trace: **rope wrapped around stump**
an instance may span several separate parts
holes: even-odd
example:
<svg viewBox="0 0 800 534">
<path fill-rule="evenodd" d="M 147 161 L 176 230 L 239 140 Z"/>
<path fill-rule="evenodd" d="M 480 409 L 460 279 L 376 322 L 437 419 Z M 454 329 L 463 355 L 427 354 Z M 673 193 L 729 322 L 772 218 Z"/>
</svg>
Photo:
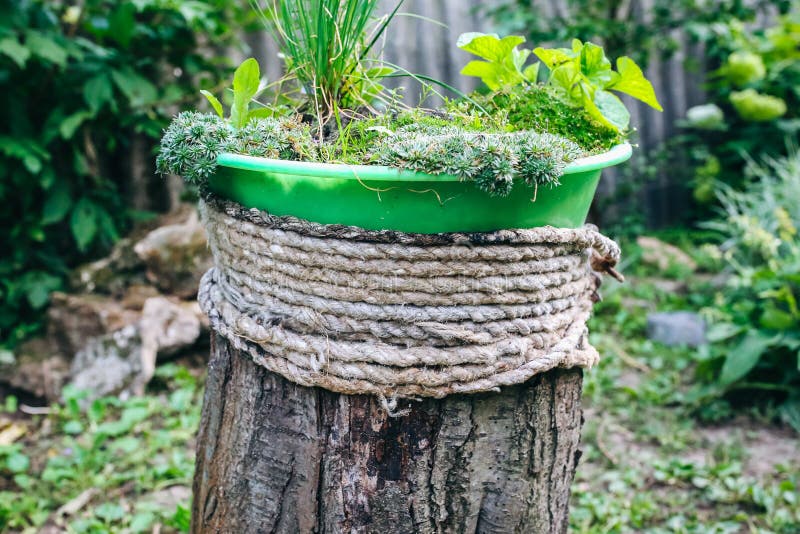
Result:
<svg viewBox="0 0 800 534">
<path fill-rule="evenodd" d="M 216 265 L 203 276 L 198 298 L 215 331 L 267 369 L 301 385 L 322 387 L 343 394 L 372 394 L 384 399 L 390 412 L 396 405 L 396 398 L 433 397 L 497 390 L 500 386 L 516 384 L 556 367 L 592 366 L 599 359 L 596 350 L 588 343 L 586 326 L 600 281 L 597 270 L 619 276 L 613 268 L 620 255 L 618 246 L 589 225 L 578 229 L 541 228 L 469 234 L 411 234 L 314 223 L 290 217 L 277 217 L 208 195 L 199 205 Z"/>
</svg>

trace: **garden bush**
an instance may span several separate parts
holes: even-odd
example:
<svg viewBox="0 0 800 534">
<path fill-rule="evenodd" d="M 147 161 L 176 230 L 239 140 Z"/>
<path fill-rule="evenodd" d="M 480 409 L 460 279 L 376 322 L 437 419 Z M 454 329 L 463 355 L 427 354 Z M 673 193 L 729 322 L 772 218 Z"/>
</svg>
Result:
<svg viewBox="0 0 800 534">
<path fill-rule="evenodd" d="M 714 394 L 727 393 L 729 399 L 751 401 L 755 398 L 777 403 L 782 417 L 800 430 L 800 240 L 800 154 L 796 149 L 788 156 L 749 164 L 746 175 L 749 182 L 741 192 L 727 185 L 721 185 L 718 195 L 723 211 L 722 218 L 704 225 L 720 234 L 722 244 L 708 249 L 720 268 L 730 275 L 725 284 L 715 295 L 713 306 L 704 310 L 711 324 L 709 335 L 711 345 L 698 368 L 699 375 L 714 385 L 706 392 Z"/>
<path fill-rule="evenodd" d="M 115 1 L 91 0 L 72 4 L 59 1 L 21 0 L 0 5 L 0 84 L 5 100 L 0 112 L 0 200 L 4 207 L 0 216 L 0 240 L 5 246 L 0 261 L 0 344 L 12 344 L 35 330 L 50 292 L 61 287 L 68 268 L 105 250 L 128 226 L 135 213 L 130 209 L 124 186 L 133 138 L 144 139 L 146 154 L 152 154 L 152 146 L 179 105 L 196 99 L 197 86 L 213 87 L 228 70 L 227 61 L 207 58 L 201 48 L 226 45 L 232 36 L 232 22 L 245 13 L 224 0 L 166 2 L 159 0 Z M 156 166 L 152 155 L 148 168 Z"/>
<path fill-rule="evenodd" d="M 701 203 L 710 203 L 716 199 L 714 183 L 721 182 L 737 187 L 743 184 L 742 173 L 747 157 L 778 156 L 787 154 L 787 138 L 796 138 L 800 129 L 800 3 L 796 2 L 792 11 L 780 17 L 775 24 L 765 29 L 752 30 L 743 20 L 733 20 L 726 24 L 711 27 L 705 40 L 710 60 L 719 66 L 711 73 L 706 84 L 708 103 L 689 109 L 685 123 L 689 133 L 679 145 L 679 149 L 689 150 L 695 165 L 693 187 L 695 199 Z"/>
<path fill-rule="evenodd" d="M 574 37 L 586 41 L 602 42 L 609 55 L 630 55 L 638 63 L 646 66 L 652 53 L 669 55 L 679 47 L 673 30 L 685 27 L 697 40 L 703 40 L 711 34 L 712 29 L 731 20 L 752 20 L 757 14 L 776 8 L 782 11 L 788 11 L 791 0 L 762 0 L 754 2 L 743 2 L 735 0 L 721 0 L 710 2 L 698 0 L 656 0 L 646 9 L 642 3 L 623 0 L 566 0 L 555 10 L 550 2 L 523 0 L 503 0 L 481 9 L 491 16 L 500 30 L 505 33 L 521 33 L 534 42 L 565 44 Z M 647 17 L 637 17 L 637 11 L 647 9 Z"/>
</svg>

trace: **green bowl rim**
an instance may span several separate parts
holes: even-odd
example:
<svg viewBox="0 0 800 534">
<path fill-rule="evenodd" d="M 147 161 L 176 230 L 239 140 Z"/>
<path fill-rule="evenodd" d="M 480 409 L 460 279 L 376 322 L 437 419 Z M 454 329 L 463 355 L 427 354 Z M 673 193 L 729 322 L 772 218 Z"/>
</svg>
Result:
<svg viewBox="0 0 800 534">
<path fill-rule="evenodd" d="M 217 158 L 217 164 L 221 166 L 245 170 L 320 178 L 332 178 L 360 180 L 441 181 L 461 181 L 459 177 L 448 175 L 432 175 L 418 172 L 401 170 L 391 167 L 374 165 L 354 165 L 282 160 L 231 153 L 220 153 Z M 612 166 L 628 160 L 632 154 L 632 146 L 628 143 L 622 143 L 603 153 L 578 159 L 566 165 L 564 175 L 588 172 Z"/>
</svg>

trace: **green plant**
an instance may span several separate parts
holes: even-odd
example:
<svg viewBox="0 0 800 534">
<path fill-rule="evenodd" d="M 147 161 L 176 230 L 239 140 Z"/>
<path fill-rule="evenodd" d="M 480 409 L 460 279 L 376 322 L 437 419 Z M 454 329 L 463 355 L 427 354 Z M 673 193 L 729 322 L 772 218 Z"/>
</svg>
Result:
<svg viewBox="0 0 800 534">
<path fill-rule="evenodd" d="M 354 109 L 369 105 L 384 90 L 378 81 L 396 70 L 381 61 L 371 59 L 369 55 L 402 3 L 398 2 L 393 11 L 374 22 L 373 15 L 379 0 L 300 0 L 293 2 L 266 0 L 263 6 L 259 0 L 250 0 L 251 5 L 260 13 L 262 19 L 277 41 L 284 56 L 287 72 L 298 81 L 305 94 L 311 111 L 322 125 L 340 109 Z"/>
<path fill-rule="evenodd" d="M 203 53 L 201 43 L 221 47 L 231 42 L 230 22 L 240 18 L 240 11 L 226 1 L 165 2 L 161 0 L 62 2 L 23 0 L 0 5 L 0 85 L 6 102 L 0 111 L 0 199 L 5 207 L 0 215 L 0 239 L 6 248 L 0 259 L 0 345 L 15 343 L 37 329 L 50 292 L 61 287 L 71 266 L 103 253 L 128 227 L 137 212 L 130 207 L 133 161 L 140 157 L 143 168 L 153 168 L 152 148 L 176 107 L 195 100 L 197 86 L 214 87 L 227 65 Z"/>
<path fill-rule="evenodd" d="M 187 182 L 201 185 L 215 172 L 217 155 L 222 152 L 231 152 L 263 157 L 293 160 L 313 160 L 317 158 L 309 127 L 289 119 L 255 118 L 235 129 L 220 117 L 196 112 L 183 112 L 176 117 L 165 131 L 157 159 L 157 171 L 163 174 L 171 173 L 183 176 Z M 241 113 L 243 117 L 247 112 L 246 108 Z"/>
<path fill-rule="evenodd" d="M 526 81 L 532 83 L 537 81 L 539 64 L 537 63 L 524 67 L 525 62 L 530 54 L 530 50 L 521 50 L 516 47 L 524 42 L 526 38 L 519 36 L 507 36 L 501 39 L 498 35 L 475 32 L 460 34 L 457 43 L 457 47 L 484 59 L 471 61 L 460 71 L 463 75 L 479 77 L 487 87 L 494 91 L 507 87 L 513 87 Z"/>
<path fill-rule="evenodd" d="M 260 116 L 271 116 L 274 112 L 268 108 L 250 109 L 250 103 L 258 93 L 261 80 L 259 63 L 253 58 L 248 58 L 240 64 L 234 73 L 232 86 L 233 102 L 230 109 L 230 116 L 229 121 L 232 127 L 241 129 L 253 118 Z M 201 94 L 206 97 L 213 109 L 220 118 L 224 120 L 224 112 L 222 103 L 209 91 L 201 89 Z"/>
<path fill-rule="evenodd" d="M 580 156 L 583 152 L 579 146 L 569 140 L 549 134 L 541 134 L 531 131 L 490 135 L 465 131 L 452 127 L 422 129 L 416 127 L 397 130 L 394 135 L 386 136 L 375 152 L 380 163 L 405 169 L 435 174 L 449 174 L 474 181 L 479 188 L 494 196 L 507 196 L 512 189 L 514 178 L 519 178 L 530 187 L 557 186 L 565 165 Z"/>
<path fill-rule="evenodd" d="M 538 84 L 536 85 L 511 87 L 483 95 L 473 95 L 473 99 L 499 122 L 505 124 L 506 128 L 516 131 L 531 130 L 536 132 L 553 134 L 574 141 L 590 154 L 603 152 L 624 141 L 624 136 L 612 128 L 605 127 L 592 118 L 582 107 L 575 106 L 562 97 L 554 87 Z"/>
<path fill-rule="evenodd" d="M 279 40 L 290 72 L 301 84 L 307 97 L 279 110 L 272 106 L 249 108 L 260 87 L 260 68 L 252 57 L 241 64 L 235 72 L 230 120 L 225 121 L 222 102 L 208 91 L 203 92 L 218 116 L 181 113 L 165 132 L 157 162 L 159 173 L 178 173 L 194 184 L 202 184 L 214 173 L 218 153 L 231 152 L 279 159 L 347 163 L 375 163 L 431 174 L 451 174 L 472 182 L 491 195 L 507 196 L 517 178 L 534 188 L 533 198 L 539 186 L 557 186 L 565 165 L 579 157 L 609 148 L 622 139 L 623 125 L 610 123 L 585 102 L 603 101 L 606 88 L 624 92 L 658 105 L 651 86 L 631 59 L 619 58 L 619 73 L 612 70 L 600 47 L 578 43 L 572 52 L 536 50 L 544 59 L 576 58 L 576 62 L 548 63 L 554 76 L 567 72 L 573 63 L 581 70 L 592 57 L 591 72 L 577 71 L 576 86 L 587 96 L 577 104 L 564 84 L 545 88 L 537 84 L 538 63 L 524 67 L 531 51 L 516 48 L 525 39 L 475 33 L 462 35 L 457 45 L 484 58 L 468 64 L 463 73 L 480 76 L 490 87 L 504 91 L 482 99 L 494 113 L 489 113 L 475 98 L 465 97 L 459 102 L 446 101 L 441 123 L 419 111 L 397 112 L 398 106 L 380 114 L 362 96 L 378 94 L 356 83 L 350 76 L 361 71 L 363 61 L 399 7 L 380 21 L 369 39 L 365 31 L 376 4 L 369 0 L 304 0 L 295 4 L 273 2 L 262 8 L 256 1 L 252 3 Z M 529 122 L 531 111 L 541 112 L 536 125 Z M 528 91 L 523 95 L 515 94 L 515 87 L 524 83 Z M 592 85 L 602 77 L 602 90 Z M 278 84 L 278 97 L 285 96 Z"/>
<path fill-rule="evenodd" d="M 715 306 L 705 311 L 713 325 L 709 335 L 713 345 L 699 371 L 703 378 L 714 381 L 721 392 L 757 390 L 773 393 L 782 405 L 782 411 L 787 420 L 800 430 L 800 393 L 800 281 L 800 205 L 797 200 L 800 189 L 800 155 L 795 151 L 787 157 L 766 160 L 760 164 L 751 164 L 747 171 L 751 181 L 743 191 L 737 191 L 729 186 L 721 185 L 718 193 L 724 216 L 719 220 L 706 223 L 706 227 L 718 232 L 722 240 L 717 258 L 731 275 L 724 290 L 717 295 Z"/>
<path fill-rule="evenodd" d="M 549 69 L 548 83 L 557 88 L 573 103 L 582 105 L 589 114 L 601 123 L 623 132 L 629 125 L 630 115 L 625 106 L 611 91 L 626 94 L 641 101 L 659 111 L 663 110 L 657 99 L 652 85 L 644 76 L 641 70 L 633 60 L 625 56 L 619 57 L 616 61 L 616 72 L 612 68 L 611 63 L 606 57 L 602 47 L 574 39 L 571 48 L 545 49 L 538 47 L 533 52 Z"/>
<path fill-rule="evenodd" d="M 611 56 L 629 55 L 640 65 L 648 65 L 651 56 L 667 57 L 678 49 L 680 39 L 674 30 L 684 29 L 692 39 L 705 40 L 716 28 L 734 19 L 753 20 L 760 14 L 772 13 L 776 8 L 784 12 L 792 0 L 760 0 L 752 2 L 742 2 L 738 0 L 719 0 L 712 2 L 700 0 L 656 0 L 647 4 L 622 0 L 564 0 L 555 10 L 552 5 L 539 0 L 502 0 L 483 6 L 481 10 L 493 19 L 499 31 L 503 33 L 523 33 L 531 42 L 568 43 L 574 36 L 583 41 L 602 42 Z M 697 65 L 696 59 L 688 58 L 688 65 Z M 638 15 L 643 11 L 646 16 Z"/>
<path fill-rule="evenodd" d="M 607 128 L 622 132 L 628 128 L 630 115 L 625 106 L 611 91 L 627 94 L 662 112 L 653 88 L 633 59 L 625 56 L 618 58 L 616 63 L 617 71 L 613 70 L 602 47 L 574 39 L 570 49 L 563 48 L 547 49 L 538 47 L 532 51 L 548 69 L 547 83 L 558 91 L 561 97 L 573 107 L 583 108 L 592 118 Z M 462 74 L 480 77 L 491 90 L 497 90 L 523 84 L 535 84 L 538 76 L 538 63 L 523 68 L 530 51 L 515 48 L 524 41 L 524 37 L 510 36 L 501 39 L 495 35 L 470 33 L 461 35 L 458 44 L 460 48 L 484 58 L 487 61 L 472 61 L 462 70 Z"/>
<path fill-rule="evenodd" d="M 695 108 L 689 110 L 683 126 L 687 127 L 687 135 L 677 149 L 691 153 L 695 169 L 693 184 L 695 200 L 704 205 L 715 201 L 714 183 L 723 183 L 738 188 L 744 185 L 742 178 L 747 157 L 781 156 L 786 154 L 786 138 L 795 137 L 800 130 L 800 91 L 800 19 L 800 9 L 795 1 L 792 10 L 779 18 L 773 26 L 761 29 L 752 29 L 742 20 L 732 20 L 723 25 L 716 25 L 704 38 L 712 62 L 720 66 L 709 77 L 706 87 L 709 100 L 701 109 L 714 109 L 716 116 L 712 123 L 697 119 L 703 114 Z M 710 170 L 706 164 L 711 157 L 720 164 Z"/>
<path fill-rule="evenodd" d="M 199 423 L 202 389 L 196 378 L 183 367 L 165 365 L 158 368 L 154 380 L 145 396 L 123 401 L 115 397 L 104 397 L 86 403 L 86 393 L 68 388 L 64 390 L 64 401 L 51 406 L 49 415 L 42 421 L 27 421 L 29 432 L 13 445 L 0 446 L 0 497 L 0 531 L 29 532 L 40 530 L 47 521 L 57 521 L 61 530 L 75 533 L 150 532 L 159 524 L 181 531 L 188 531 L 188 503 L 182 499 L 177 505 L 166 506 L 158 492 L 174 486 L 185 488 L 187 496 L 194 468 L 194 456 L 191 445 Z M 65 504 L 86 498 L 78 511 L 56 514 Z"/>
<path fill-rule="evenodd" d="M 395 117 L 375 118 L 351 123 L 355 131 L 348 137 L 353 144 L 346 153 L 322 150 L 314 140 L 309 126 L 292 119 L 255 118 L 239 129 L 234 129 L 218 116 L 193 112 L 181 112 L 165 131 L 157 161 L 158 172 L 181 174 L 189 183 L 202 184 L 215 172 L 217 155 L 223 151 L 277 159 L 349 163 L 353 164 L 374 163 L 434 174 L 452 174 L 475 182 L 478 187 L 493 195 L 508 195 L 515 178 L 520 178 L 530 187 L 556 186 L 566 164 L 583 155 L 586 150 L 568 139 L 547 133 L 541 134 L 529 130 L 511 133 L 500 131 L 491 127 L 478 129 L 467 124 L 453 126 L 454 120 L 444 121 L 424 117 L 420 112 L 410 111 Z"/>
</svg>

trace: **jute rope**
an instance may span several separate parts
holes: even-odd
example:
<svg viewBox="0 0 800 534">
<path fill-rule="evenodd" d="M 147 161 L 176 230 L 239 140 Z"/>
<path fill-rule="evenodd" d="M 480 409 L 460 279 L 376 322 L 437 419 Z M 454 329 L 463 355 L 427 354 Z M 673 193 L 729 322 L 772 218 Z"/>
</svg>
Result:
<svg viewBox="0 0 800 534">
<path fill-rule="evenodd" d="M 313 223 L 290 217 L 277 217 L 208 195 L 199 205 L 216 264 L 202 279 L 198 298 L 214 329 L 238 349 L 249 354 L 256 363 L 301 385 L 322 387 L 345 394 L 377 394 L 392 412 L 398 397 L 443 397 L 450 394 L 487 391 L 527 381 L 531 376 L 557 367 L 592 366 L 599 356 L 588 343 L 586 324 L 600 279 L 592 270 L 618 275 L 613 268 L 620 254 L 617 245 L 590 226 L 577 229 L 542 228 L 484 233 L 422 235 Z"/>
</svg>

